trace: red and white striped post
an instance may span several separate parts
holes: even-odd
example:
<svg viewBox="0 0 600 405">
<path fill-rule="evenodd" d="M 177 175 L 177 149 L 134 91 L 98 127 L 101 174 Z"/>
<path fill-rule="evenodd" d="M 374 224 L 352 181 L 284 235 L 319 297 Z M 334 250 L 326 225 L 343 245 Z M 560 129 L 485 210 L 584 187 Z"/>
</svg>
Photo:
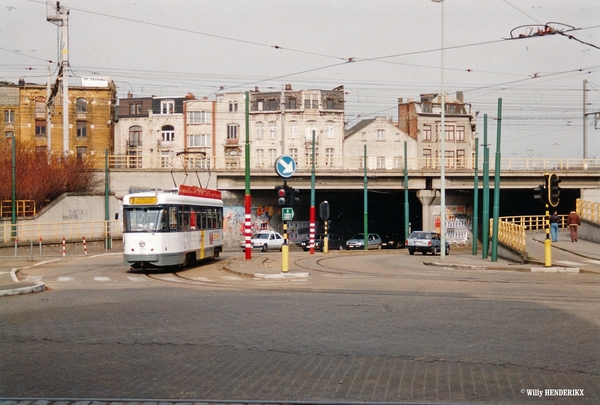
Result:
<svg viewBox="0 0 600 405">
<path fill-rule="evenodd" d="M 65 257 L 66 255 L 66 242 L 64 236 L 62 239 L 62 256 Z"/>
<path fill-rule="evenodd" d="M 86 240 L 84 235 L 82 238 L 84 250 L 84 254 L 86 255 L 88 254 Z"/>
</svg>

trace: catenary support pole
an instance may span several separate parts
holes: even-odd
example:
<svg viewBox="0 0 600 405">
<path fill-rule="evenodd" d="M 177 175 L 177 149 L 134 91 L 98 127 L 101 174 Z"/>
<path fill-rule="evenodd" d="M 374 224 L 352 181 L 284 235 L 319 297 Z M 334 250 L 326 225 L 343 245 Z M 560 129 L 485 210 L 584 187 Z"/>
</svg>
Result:
<svg viewBox="0 0 600 405">
<path fill-rule="evenodd" d="M 312 139 L 311 180 L 311 192 L 309 218 L 309 236 L 310 246 L 309 251 L 310 255 L 314 255 L 314 251 L 316 221 L 315 193 L 316 182 L 315 171 L 315 150 L 316 134 L 316 130 L 312 130 Z"/>
<path fill-rule="evenodd" d="M 408 182 L 408 172 L 407 149 L 407 140 L 404 143 L 404 240 L 406 241 L 409 236 L 409 215 Z"/>
<path fill-rule="evenodd" d="M 472 255 L 477 255 L 478 246 L 478 224 L 479 218 L 478 214 L 479 206 L 479 195 L 478 190 L 479 186 L 478 163 L 478 153 L 479 141 L 478 137 L 475 137 L 475 150 L 474 173 L 474 200 L 473 204 L 472 227 Z"/>
<path fill-rule="evenodd" d="M 252 248 L 251 247 L 251 204 L 250 181 L 250 149 L 249 132 L 250 134 L 249 125 L 249 92 L 245 91 L 245 126 L 246 124 L 245 133 L 245 194 L 244 198 L 245 212 L 244 227 L 245 249 L 245 259 L 250 261 Z"/>
<path fill-rule="evenodd" d="M 364 244 L 363 249 L 368 251 L 368 190 L 367 167 L 367 147 L 368 146 L 364 145 L 364 155 L 363 159 L 364 177 L 364 192 L 363 190 L 364 198 L 364 221 L 363 225 L 364 231 Z"/>
<path fill-rule="evenodd" d="M 502 111 L 502 98 L 498 98 L 497 136 L 496 143 L 495 161 L 494 184 L 494 196 L 493 219 L 492 255 L 491 261 L 496 262 L 498 255 L 498 249 L 499 209 L 500 187 L 501 155 L 501 133 Z"/>
<path fill-rule="evenodd" d="M 484 114 L 484 150 L 483 173 L 483 184 L 482 229 L 482 258 L 486 259 L 488 258 L 489 244 L 489 147 L 487 137 L 487 114 Z"/>
</svg>

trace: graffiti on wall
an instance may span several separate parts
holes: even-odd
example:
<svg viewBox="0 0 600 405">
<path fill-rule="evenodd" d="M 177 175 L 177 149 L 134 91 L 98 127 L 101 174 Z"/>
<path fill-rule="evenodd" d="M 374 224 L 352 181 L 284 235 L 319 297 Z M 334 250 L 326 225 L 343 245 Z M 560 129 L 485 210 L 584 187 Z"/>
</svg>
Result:
<svg viewBox="0 0 600 405">
<path fill-rule="evenodd" d="M 447 205 L 444 215 L 446 231 L 446 238 L 449 243 L 459 245 L 470 244 L 472 240 L 472 233 L 471 229 L 472 217 L 472 207 L 468 207 L 464 205 Z M 442 216 L 440 215 L 441 205 L 435 205 L 431 207 L 435 231 L 440 233 Z"/>
</svg>

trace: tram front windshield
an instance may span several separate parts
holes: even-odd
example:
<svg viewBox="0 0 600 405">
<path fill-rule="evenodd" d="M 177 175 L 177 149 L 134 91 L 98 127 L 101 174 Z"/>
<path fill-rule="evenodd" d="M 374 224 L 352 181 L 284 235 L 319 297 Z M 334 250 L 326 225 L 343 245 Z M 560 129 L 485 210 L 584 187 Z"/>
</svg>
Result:
<svg viewBox="0 0 600 405">
<path fill-rule="evenodd" d="M 162 207 L 137 207 L 133 208 L 127 208 L 125 211 L 125 232 L 131 232 L 164 231 L 168 230 L 167 225 L 167 210 Z"/>
</svg>

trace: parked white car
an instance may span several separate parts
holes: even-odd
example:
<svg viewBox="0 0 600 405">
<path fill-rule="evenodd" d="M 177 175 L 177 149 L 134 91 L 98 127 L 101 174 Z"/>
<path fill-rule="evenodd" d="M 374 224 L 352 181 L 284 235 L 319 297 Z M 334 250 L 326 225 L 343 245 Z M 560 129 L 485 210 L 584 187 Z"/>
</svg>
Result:
<svg viewBox="0 0 600 405">
<path fill-rule="evenodd" d="M 284 240 L 281 234 L 273 231 L 262 231 L 251 236 L 251 244 L 253 249 L 261 249 L 261 251 L 265 252 L 269 250 L 279 250 L 281 251 Z M 244 251 L 246 247 L 245 241 L 241 243 L 241 247 Z"/>
</svg>

